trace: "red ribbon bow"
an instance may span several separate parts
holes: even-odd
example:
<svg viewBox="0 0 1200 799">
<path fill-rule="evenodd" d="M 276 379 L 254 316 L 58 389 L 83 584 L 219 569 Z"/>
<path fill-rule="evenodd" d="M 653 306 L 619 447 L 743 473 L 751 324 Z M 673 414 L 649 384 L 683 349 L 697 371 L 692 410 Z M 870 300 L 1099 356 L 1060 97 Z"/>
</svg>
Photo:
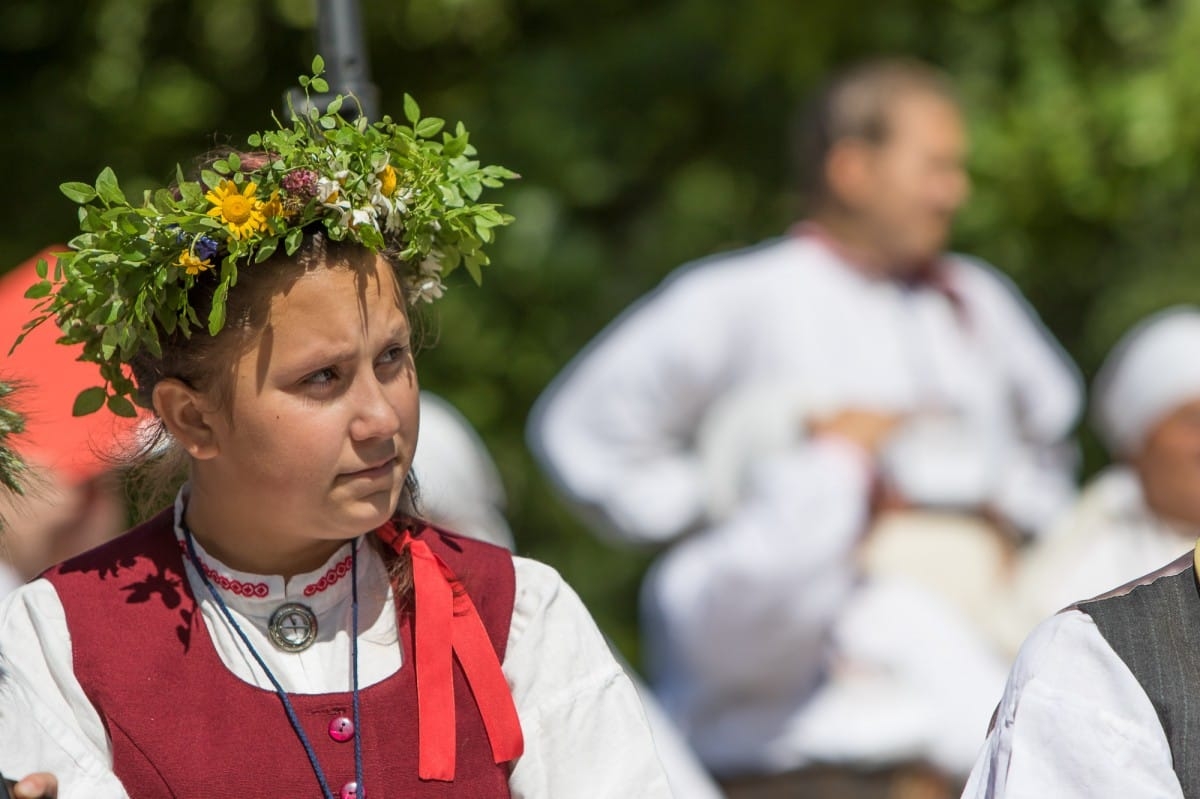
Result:
<svg viewBox="0 0 1200 799">
<path fill-rule="evenodd" d="M 496 764 L 512 761 L 523 753 L 524 744 L 518 716 L 496 652 L 473 602 L 452 570 L 431 550 L 427 543 L 407 530 L 401 535 L 390 522 L 378 531 L 380 538 L 400 554 L 407 545 L 412 563 L 415 627 L 414 631 L 419 745 L 418 776 L 426 780 L 454 781 L 456 765 L 456 716 L 452 658 L 457 658 L 480 713 Z M 437 533 L 427 526 L 421 535 Z"/>
</svg>

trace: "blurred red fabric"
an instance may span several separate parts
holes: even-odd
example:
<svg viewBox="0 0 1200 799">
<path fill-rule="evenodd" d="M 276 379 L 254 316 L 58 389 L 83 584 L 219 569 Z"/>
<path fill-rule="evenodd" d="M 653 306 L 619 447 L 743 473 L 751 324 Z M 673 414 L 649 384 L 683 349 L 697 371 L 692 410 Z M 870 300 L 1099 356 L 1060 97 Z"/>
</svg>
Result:
<svg viewBox="0 0 1200 799">
<path fill-rule="evenodd" d="M 79 482 L 98 475 L 108 468 L 103 455 L 114 453 L 130 443 L 137 421 L 115 416 L 105 408 L 88 416 L 76 417 L 71 414 L 76 395 L 85 388 L 102 385 L 97 366 L 77 360 L 83 349 L 80 345 L 66 346 L 56 343 L 61 333 L 55 321 L 49 320 L 38 327 L 10 355 L 9 350 L 20 334 L 25 323 L 34 317 L 37 300 L 25 299 L 24 292 L 37 281 L 36 264 L 41 257 L 47 260 L 52 278 L 56 252 L 66 252 L 66 246 L 52 245 L 0 277 L 0 375 L 17 381 L 24 387 L 15 398 L 15 406 L 27 417 L 27 431 L 17 442 L 18 451 L 30 462 L 56 470 L 67 482 Z"/>
</svg>

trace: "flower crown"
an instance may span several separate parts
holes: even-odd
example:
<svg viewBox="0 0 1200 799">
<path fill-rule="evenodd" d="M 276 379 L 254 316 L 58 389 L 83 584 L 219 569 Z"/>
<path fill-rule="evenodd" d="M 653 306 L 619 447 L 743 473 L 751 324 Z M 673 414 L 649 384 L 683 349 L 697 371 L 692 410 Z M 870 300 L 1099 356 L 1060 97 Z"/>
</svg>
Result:
<svg viewBox="0 0 1200 799">
<path fill-rule="evenodd" d="M 104 168 L 93 185 L 69 181 L 59 188 L 79 206 L 80 233 L 57 258 L 51 281 L 46 260 L 37 263 L 38 281 L 25 293 L 28 298 L 44 298 L 26 332 L 53 316 L 64 331 L 60 343 L 84 345 L 81 360 L 97 363 L 105 385 L 83 390 L 73 405 L 76 416 L 94 412 L 105 404 L 117 415 L 134 416 L 134 385 L 123 366 L 140 351 L 161 352 L 159 336 L 204 326 L 188 302 L 189 290 L 199 278 L 218 281 L 206 325 L 213 336 L 224 327 L 227 292 L 237 282 L 238 268 L 252 268 L 280 250 L 291 256 L 300 247 L 305 228 L 320 223 L 331 240 L 355 242 L 374 251 L 394 251 L 405 266 L 402 279 L 409 302 L 432 301 L 443 293 L 442 278 L 463 265 L 477 284 L 489 260 L 482 247 L 493 240 L 494 229 L 513 220 L 495 204 L 476 202 L 484 188 L 495 188 L 518 175 L 500 166 L 481 166 L 461 122 L 451 134 L 442 119 L 421 116 L 417 102 L 404 95 L 405 125 L 386 117 L 372 124 L 361 116 L 352 122 L 338 115 L 344 103 L 356 98 L 338 95 L 323 112 L 312 106 L 303 115 L 292 109 L 290 127 L 275 119 L 277 129 L 249 136 L 250 154 L 229 153 L 201 171 L 199 181 L 187 181 L 177 165 L 175 187 L 146 192 L 140 207 L 128 203 L 111 168 Z M 304 91 L 328 92 L 322 58 L 314 58 L 311 77 L 299 77 Z"/>
</svg>

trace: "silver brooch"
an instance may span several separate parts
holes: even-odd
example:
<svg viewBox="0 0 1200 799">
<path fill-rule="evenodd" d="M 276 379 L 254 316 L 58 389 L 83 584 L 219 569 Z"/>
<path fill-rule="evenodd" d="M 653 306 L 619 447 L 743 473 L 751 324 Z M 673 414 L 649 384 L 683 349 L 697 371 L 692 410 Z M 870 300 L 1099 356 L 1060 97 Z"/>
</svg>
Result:
<svg viewBox="0 0 1200 799">
<path fill-rule="evenodd" d="M 300 652 L 309 648 L 316 640 L 318 624 L 315 614 L 307 606 L 297 603 L 286 603 L 274 611 L 269 620 L 268 629 L 270 640 L 278 649 L 288 652 Z"/>
</svg>

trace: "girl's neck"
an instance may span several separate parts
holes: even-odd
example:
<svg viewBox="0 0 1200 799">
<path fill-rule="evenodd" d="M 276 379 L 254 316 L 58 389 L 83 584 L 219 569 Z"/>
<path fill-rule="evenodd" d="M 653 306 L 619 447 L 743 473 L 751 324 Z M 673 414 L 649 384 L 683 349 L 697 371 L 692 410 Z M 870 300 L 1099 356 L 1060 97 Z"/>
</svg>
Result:
<svg viewBox="0 0 1200 799">
<path fill-rule="evenodd" d="M 317 570 L 340 548 L 345 547 L 346 541 L 334 539 L 300 538 L 292 531 L 279 529 L 277 520 L 263 519 L 259 513 L 242 513 L 229 502 L 208 494 L 202 486 L 193 482 L 185 511 L 185 523 L 195 539 L 207 553 L 231 569 L 257 575 L 278 575 L 288 580 L 297 575 Z"/>
</svg>

